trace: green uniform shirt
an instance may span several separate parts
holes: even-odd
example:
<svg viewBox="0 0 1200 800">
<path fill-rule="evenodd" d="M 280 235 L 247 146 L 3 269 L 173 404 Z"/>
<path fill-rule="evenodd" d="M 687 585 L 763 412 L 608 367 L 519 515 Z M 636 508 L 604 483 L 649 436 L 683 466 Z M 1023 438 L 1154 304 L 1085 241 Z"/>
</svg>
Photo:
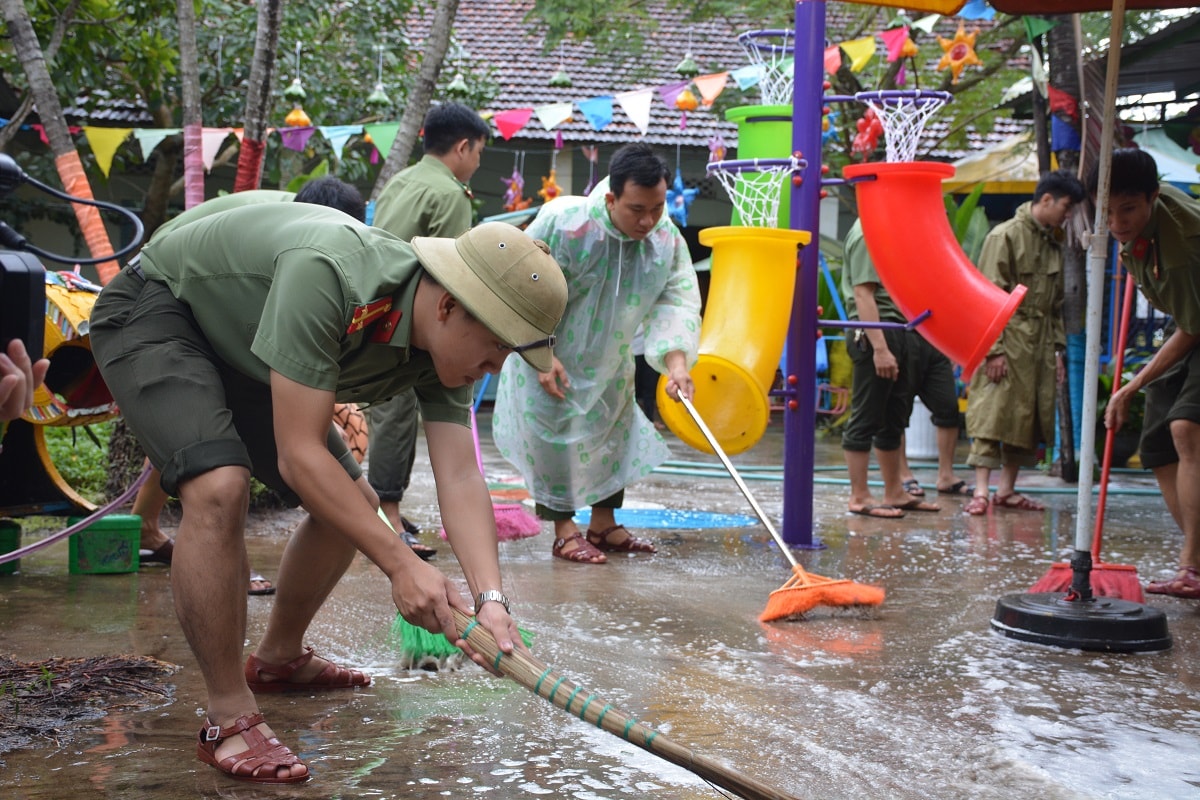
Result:
<svg viewBox="0 0 1200 800">
<path fill-rule="evenodd" d="M 279 190 L 251 190 L 222 195 L 203 202 L 181 213 L 158 227 L 151 238 L 153 240 L 183 225 L 220 212 L 249 205 L 277 202 L 292 202 L 296 193 Z"/>
<path fill-rule="evenodd" d="M 376 209 L 372 224 L 388 231 L 407 242 L 417 236 L 457 237 L 471 228 L 472 214 L 469 191 L 441 160 L 426 154 L 419 162 L 403 170 L 387 183 L 376 203 Z"/>
<path fill-rule="evenodd" d="M 1162 184 L 1147 226 L 1137 238 L 1122 247 L 1122 263 L 1134 276 L 1143 294 L 1158 309 L 1172 316 L 1178 328 L 1189 334 L 1200 334 L 1200 203 L 1169 184 Z"/>
<path fill-rule="evenodd" d="M 175 297 L 187 304 L 219 357 L 238 371 L 266 385 L 272 370 L 303 385 L 334 392 L 338 402 L 371 402 L 385 399 L 410 386 L 415 388 L 426 420 L 469 424 L 470 387 L 446 388 L 439 381 L 428 353 L 410 348 L 412 308 L 422 269 L 410 245 L 384 231 L 362 225 L 340 211 L 313 204 L 262 203 L 213 214 L 154 238 L 141 252 L 141 267 L 147 278 L 166 283 Z"/>
<path fill-rule="evenodd" d="M 881 282 L 875 268 L 866 244 L 860 219 L 856 221 L 847 233 L 844 243 L 844 260 L 841 281 L 841 286 L 848 319 L 859 319 L 854 294 L 854 287 L 862 284 L 871 283 L 877 284 L 874 295 L 879 314 L 879 321 L 906 323 L 907 320 L 898 308 Z"/>
</svg>

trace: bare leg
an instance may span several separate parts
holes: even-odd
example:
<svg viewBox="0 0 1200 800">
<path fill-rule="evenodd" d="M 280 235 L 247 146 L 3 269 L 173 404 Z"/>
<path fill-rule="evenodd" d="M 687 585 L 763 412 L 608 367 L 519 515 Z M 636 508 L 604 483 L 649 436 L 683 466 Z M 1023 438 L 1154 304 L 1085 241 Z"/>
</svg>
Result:
<svg viewBox="0 0 1200 800">
<path fill-rule="evenodd" d="M 208 717 L 215 725 L 231 725 L 238 717 L 257 712 L 258 706 L 244 679 L 242 654 L 246 625 L 246 603 L 245 584 L 248 567 L 244 541 L 245 522 L 249 497 L 249 472 L 243 467 L 221 467 L 191 479 L 180 487 L 183 514 L 177 537 L 171 578 L 177 616 L 204 678 L 208 696 Z M 220 760 L 248 749 L 240 734 L 222 741 L 215 754 Z M 278 777 L 303 776 L 308 772 L 306 766 L 279 767 Z M 267 737 L 275 735 L 264 722 L 256 728 Z"/>
<path fill-rule="evenodd" d="M 996 496 L 1002 498 L 1008 497 L 1016 493 L 1015 483 L 1017 479 L 1019 471 L 1019 465 L 1005 463 L 1002 465 L 1000 478 L 997 487 Z"/>
<path fill-rule="evenodd" d="M 959 481 L 954 472 L 954 457 L 959 431 L 957 427 L 937 427 L 936 432 L 938 455 L 938 471 L 937 488 L 944 490 L 948 489 Z"/>
<path fill-rule="evenodd" d="M 904 490 L 901 480 L 901 463 L 903 456 L 902 449 L 886 451 L 875 448 L 875 454 L 884 484 L 883 500 L 886 504 L 895 507 L 904 507 L 907 503 L 910 508 L 915 504 L 921 504 L 922 510 L 936 511 L 939 507 L 933 503 L 927 503 L 920 498 L 914 497 Z"/>
<path fill-rule="evenodd" d="M 870 452 L 843 449 L 843 454 L 846 461 L 850 483 L 850 496 L 848 507 L 850 511 L 858 513 L 876 507 L 869 512 L 871 516 L 894 518 L 904 516 L 899 509 L 881 507 L 871 493 L 868 479 Z"/>
<path fill-rule="evenodd" d="M 159 526 L 160 515 L 168 500 L 168 494 L 160 487 L 161 475 L 159 471 L 150 466 L 148 459 L 145 463 L 150 470 L 150 474 L 137 493 L 131 511 L 141 517 L 141 531 L 140 548 L 148 550 L 156 550 L 171 540 L 161 530 Z"/>
<path fill-rule="evenodd" d="M 1184 535 L 1184 541 L 1180 558 L 1180 565 L 1200 568 L 1200 424 L 1185 420 L 1176 420 L 1171 423 L 1171 430 L 1176 449 L 1180 457 L 1175 474 L 1174 489 L 1178 511 L 1176 518 Z"/>
</svg>

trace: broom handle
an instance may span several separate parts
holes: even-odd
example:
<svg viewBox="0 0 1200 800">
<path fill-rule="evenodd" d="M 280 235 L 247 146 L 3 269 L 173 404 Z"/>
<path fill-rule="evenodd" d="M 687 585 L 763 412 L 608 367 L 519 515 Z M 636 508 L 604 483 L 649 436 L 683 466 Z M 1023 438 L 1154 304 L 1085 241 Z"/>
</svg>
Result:
<svg viewBox="0 0 1200 800">
<path fill-rule="evenodd" d="M 742 774 L 675 742 L 565 678 L 531 655 L 518 651 L 508 654 L 501 653 L 493 636 L 470 616 L 455 608 L 451 608 L 459 635 L 491 662 L 494 668 L 557 707 L 697 775 L 707 781 L 748 800 L 797 800 L 794 796 Z"/>
<path fill-rule="evenodd" d="M 766 528 L 790 563 L 794 570 L 802 570 L 786 543 L 774 527 L 753 496 L 738 472 L 692 403 L 684 394 L 680 392 L 679 399 L 682 403 L 741 491 L 755 512 L 759 519 Z"/>
<path fill-rule="evenodd" d="M 1094 563 L 1099 563 L 1102 543 L 1103 526 L 1116 428 L 1106 428 L 1105 444 L 1102 459 L 1099 493 L 1091 552 Z M 1131 274 L 1124 272 L 1125 285 L 1116 352 L 1114 359 L 1114 376 L 1111 393 L 1115 394 L 1121 386 L 1124 354 L 1131 317 L 1135 285 Z M 1118 274 L 1121 274 L 1121 263 L 1118 256 Z"/>
</svg>

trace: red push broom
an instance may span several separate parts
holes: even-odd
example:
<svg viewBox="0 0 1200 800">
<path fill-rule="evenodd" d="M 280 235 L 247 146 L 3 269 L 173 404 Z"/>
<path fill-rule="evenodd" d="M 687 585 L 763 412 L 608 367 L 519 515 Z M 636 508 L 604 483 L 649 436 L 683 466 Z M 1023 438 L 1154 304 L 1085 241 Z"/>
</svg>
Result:
<svg viewBox="0 0 1200 800">
<path fill-rule="evenodd" d="M 1092 561 L 1090 579 L 1093 595 L 1117 598 L 1140 604 L 1146 600 L 1134 566 L 1100 562 L 1104 518 L 1116 428 L 1107 428 L 1102 459 L 1099 492 L 1091 551 Z M 1114 376 L 1112 390 L 1114 395 L 1121 385 L 1124 352 L 1131 315 L 1135 284 L 1130 276 L 1125 275 L 1125 286 L 1117 346 L 1114 362 Z M 1029 591 L 1033 593 L 1054 593 L 1071 591 L 1073 578 L 1072 564 L 1058 561 Z"/>
<path fill-rule="evenodd" d="M 750 492 L 747 486 L 691 402 L 681 393 L 680 400 L 759 518 L 791 565 L 794 574 L 783 586 L 770 594 L 766 608 L 759 617 L 760 621 L 767 622 L 799 616 L 818 606 L 845 607 L 861 607 L 878 606 L 884 601 L 885 593 L 882 588 L 854 582 L 848 579 L 835 579 L 807 572 L 795 559 L 788 546 Z"/>
</svg>

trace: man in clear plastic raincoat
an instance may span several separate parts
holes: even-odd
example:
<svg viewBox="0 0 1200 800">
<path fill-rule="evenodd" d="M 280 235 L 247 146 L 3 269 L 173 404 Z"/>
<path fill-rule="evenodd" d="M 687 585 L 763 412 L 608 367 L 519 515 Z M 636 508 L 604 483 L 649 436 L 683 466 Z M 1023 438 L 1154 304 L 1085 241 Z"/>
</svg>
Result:
<svg viewBox="0 0 1200 800">
<path fill-rule="evenodd" d="M 700 325 L 700 299 L 695 271 L 685 240 L 664 211 L 671 174 L 665 162 L 643 143 L 626 145 L 613 154 L 608 178 L 585 197 L 563 197 L 545 206 L 526 232 L 548 243 L 568 282 L 568 304 L 556 333 L 553 371 L 543 374 L 510 358 L 501 373 L 493 418 L 493 435 L 502 455 L 520 469 L 535 500 L 539 517 L 555 522 L 554 556 L 578 563 L 605 563 L 605 552 L 652 553 L 655 545 L 615 523 L 626 485 L 646 475 L 670 456 L 667 446 L 635 402 L 633 340 L 638 324 L 644 324 L 646 360 L 667 378 L 667 395 L 693 397 L 694 388 L 688 370 L 696 362 Z M 576 509 L 591 506 L 589 529 L 581 534 L 573 520 Z"/>
</svg>

